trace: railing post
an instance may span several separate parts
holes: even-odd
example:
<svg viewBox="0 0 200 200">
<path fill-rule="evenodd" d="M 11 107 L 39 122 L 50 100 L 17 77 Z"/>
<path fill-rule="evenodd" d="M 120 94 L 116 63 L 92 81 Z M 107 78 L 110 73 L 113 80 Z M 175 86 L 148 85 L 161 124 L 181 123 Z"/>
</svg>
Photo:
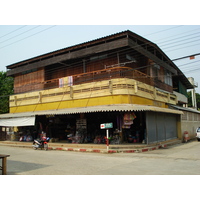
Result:
<svg viewBox="0 0 200 200">
<path fill-rule="evenodd" d="M 73 98 L 73 88 L 74 87 L 70 86 L 70 98 Z"/>
<path fill-rule="evenodd" d="M 109 80 L 109 91 L 112 95 L 113 91 L 112 82 L 113 81 Z"/>
<path fill-rule="evenodd" d="M 39 103 L 42 103 L 42 94 L 43 93 L 39 92 Z"/>
<path fill-rule="evenodd" d="M 155 87 L 153 90 L 154 95 L 154 99 L 158 98 L 157 97 L 157 91 Z"/>
<path fill-rule="evenodd" d="M 137 82 L 138 81 L 134 80 L 134 89 L 135 95 L 138 91 L 138 87 Z"/>
</svg>

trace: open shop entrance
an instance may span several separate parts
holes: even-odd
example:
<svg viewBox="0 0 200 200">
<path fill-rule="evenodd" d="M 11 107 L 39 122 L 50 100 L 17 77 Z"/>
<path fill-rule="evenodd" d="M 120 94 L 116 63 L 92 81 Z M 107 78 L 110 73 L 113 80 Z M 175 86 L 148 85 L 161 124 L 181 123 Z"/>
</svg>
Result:
<svg viewBox="0 0 200 200">
<path fill-rule="evenodd" d="M 100 124 L 107 123 L 112 123 L 113 127 L 109 131 L 109 140 L 110 144 L 133 143 L 145 143 L 145 134 L 146 130 L 145 121 L 145 112 L 99 112 L 95 113 L 86 113 L 65 115 L 43 116 L 38 116 L 36 122 L 36 126 L 38 134 L 45 132 L 47 136 L 51 138 L 51 142 L 58 142 L 60 141 L 70 143 L 87 143 L 104 144 L 106 141 L 106 133 L 105 129 L 100 129 Z"/>
<path fill-rule="evenodd" d="M 109 144 L 135 143 L 145 143 L 146 124 L 145 119 L 146 112 L 119 112 L 103 112 L 85 113 L 73 114 L 51 115 L 46 115 L 36 116 L 35 124 L 34 126 L 14 127 L 13 128 L 14 137 L 6 139 L 13 140 L 22 141 L 30 141 L 42 137 L 45 133 L 45 136 L 50 138 L 50 142 L 56 142 L 73 143 L 80 144 L 84 143 L 105 144 L 106 142 L 106 130 L 100 128 L 100 124 L 108 123 L 112 123 L 113 127 L 109 129 Z"/>
</svg>

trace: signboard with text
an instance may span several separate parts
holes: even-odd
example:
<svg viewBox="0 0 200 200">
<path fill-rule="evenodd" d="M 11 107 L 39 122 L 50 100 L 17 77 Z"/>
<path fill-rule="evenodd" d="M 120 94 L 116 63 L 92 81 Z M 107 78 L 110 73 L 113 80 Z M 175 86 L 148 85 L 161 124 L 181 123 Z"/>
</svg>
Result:
<svg viewBox="0 0 200 200">
<path fill-rule="evenodd" d="M 105 124 L 100 124 L 100 128 L 103 129 L 108 129 L 113 128 L 113 123 L 103 123 Z"/>
</svg>

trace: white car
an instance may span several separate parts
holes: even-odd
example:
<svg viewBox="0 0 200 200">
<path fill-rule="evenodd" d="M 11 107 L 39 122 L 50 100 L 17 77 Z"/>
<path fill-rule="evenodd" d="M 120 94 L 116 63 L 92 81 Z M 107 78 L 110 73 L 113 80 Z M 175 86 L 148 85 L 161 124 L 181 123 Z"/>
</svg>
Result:
<svg viewBox="0 0 200 200">
<path fill-rule="evenodd" d="M 200 140 L 200 127 L 198 127 L 196 131 L 196 137 L 199 142 Z"/>
</svg>

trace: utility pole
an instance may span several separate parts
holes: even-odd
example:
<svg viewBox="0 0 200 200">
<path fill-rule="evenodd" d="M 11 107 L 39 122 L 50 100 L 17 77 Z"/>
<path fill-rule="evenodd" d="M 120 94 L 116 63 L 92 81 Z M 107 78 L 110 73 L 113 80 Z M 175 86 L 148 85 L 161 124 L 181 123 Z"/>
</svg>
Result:
<svg viewBox="0 0 200 200">
<path fill-rule="evenodd" d="M 194 59 L 194 57 L 200 55 L 200 53 L 198 53 L 191 55 L 182 57 L 175 59 L 171 60 L 173 61 L 182 60 L 180 59 L 190 58 Z"/>
<path fill-rule="evenodd" d="M 198 84 L 194 82 L 194 78 L 193 77 L 189 77 L 188 79 L 193 86 L 193 89 L 191 89 L 192 105 L 192 107 L 196 109 L 197 109 L 196 94 L 195 88 L 198 87 Z"/>
<path fill-rule="evenodd" d="M 193 87 L 193 89 L 191 89 L 192 104 L 192 107 L 197 110 L 197 107 L 196 94 L 195 88 L 198 87 L 198 83 L 195 82 L 193 77 L 188 77 L 188 81 L 189 80 Z M 193 59 L 195 59 L 195 56 L 199 56 L 200 54 L 200 53 L 198 53 L 191 55 L 182 57 L 175 59 L 171 60 L 174 61 L 175 61 L 183 59 L 190 58 L 190 60 Z"/>
</svg>

